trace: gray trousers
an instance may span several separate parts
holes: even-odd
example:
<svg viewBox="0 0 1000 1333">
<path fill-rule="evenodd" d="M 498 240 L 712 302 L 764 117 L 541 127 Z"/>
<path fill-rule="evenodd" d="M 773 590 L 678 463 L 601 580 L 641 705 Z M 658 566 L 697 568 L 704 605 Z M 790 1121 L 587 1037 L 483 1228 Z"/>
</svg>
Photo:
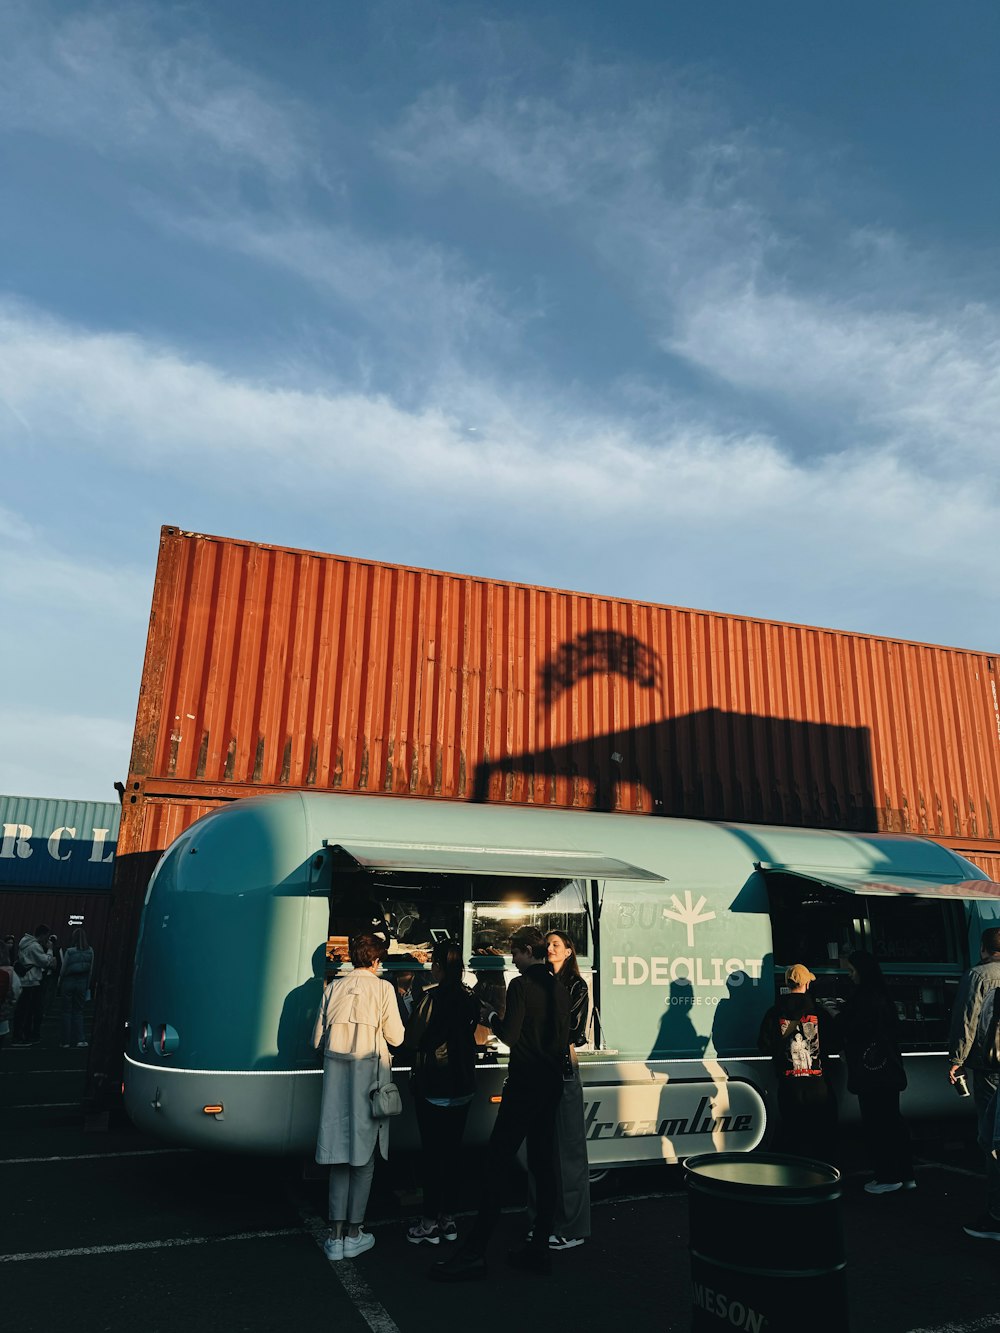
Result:
<svg viewBox="0 0 1000 1333">
<path fill-rule="evenodd" d="M 974 1069 L 972 1073 L 972 1088 L 978 1119 L 978 1143 L 986 1152 L 986 1165 L 987 1210 L 993 1217 L 1000 1218 L 1000 1164 L 992 1155 L 994 1115 L 994 1098 L 1000 1079 L 1000 1074 Z"/>
<path fill-rule="evenodd" d="M 363 1222 L 370 1192 L 374 1171 L 375 1151 L 365 1165 L 357 1167 L 339 1163 L 331 1165 L 329 1180 L 329 1217 L 331 1222 L 345 1222 L 358 1225 Z"/>
<path fill-rule="evenodd" d="M 586 1239 L 591 1235 L 589 1168 L 584 1117 L 584 1100 L 578 1065 L 574 1058 L 572 1079 L 565 1080 L 556 1120 L 555 1148 L 557 1163 L 556 1181 L 557 1187 L 553 1234 L 572 1239 Z M 535 1196 L 534 1181 L 529 1171 L 527 1212 L 530 1228 L 535 1229 Z"/>
</svg>

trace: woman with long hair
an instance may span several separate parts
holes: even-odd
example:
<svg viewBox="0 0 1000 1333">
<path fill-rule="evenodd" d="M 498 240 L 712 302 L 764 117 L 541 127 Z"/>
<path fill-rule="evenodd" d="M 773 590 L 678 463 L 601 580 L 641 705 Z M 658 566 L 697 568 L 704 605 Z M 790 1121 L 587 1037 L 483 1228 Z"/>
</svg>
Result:
<svg viewBox="0 0 1000 1333">
<path fill-rule="evenodd" d="M 479 1003 L 463 983 L 462 951 L 456 941 L 444 940 L 434 944 L 431 961 L 432 984 L 425 986 L 406 1026 L 405 1045 L 413 1054 L 412 1088 L 423 1153 L 423 1216 L 407 1230 L 407 1241 L 416 1244 L 458 1240 L 454 1214 L 457 1202 L 460 1167 L 459 1151 L 474 1091 L 474 1072 L 476 1057 L 475 1032 L 479 1015 Z"/>
<path fill-rule="evenodd" d="M 84 929 L 79 927 L 73 930 L 69 947 L 63 952 L 59 983 L 61 1003 L 61 1046 L 66 1047 L 85 1047 L 83 1014 L 84 1006 L 91 983 L 94 961 L 94 950 L 89 946 Z"/>
<path fill-rule="evenodd" d="M 374 1086 L 391 1080 L 390 1046 L 401 1046 L 404 1034 L 394 987 L 376 975 L 387 950 L 383 940 L 367 933 L 350 937 L 348 949 L 353 970 L 335 977 L 326 985 L 314 1032 L 314 1047 L 323 1049 L 323 1080 L 316 1162 L 330 1165 L 329 1214 L 332 1229 L 323 1250 L 330 1261 L 354 1258 L 373 1247 L 376 1238 L 362 1229 L 374 1171 L 376 1149 L 388 1157 L 389 1122 L 373 1115 L 371 1096 Z"/>
<path fill-rule="evenodd" d="M 875 1174 L 864 1188 L 870 1195 L 915 1189 L 909 1131 L 900 1111 L 900 1095 L 907 1082 L 900 1051 L 899 1020 L 878 961 L 865 950 L 850 953 L 847 962 L 852 989 L 838 1019 L 839 1036 L 846 1055 L 848 1090 L 858 1096 L 862 1122 Z"/>
<path fill-rule="evenodd" d="M 590 1235 L 590 1190 L 583 1096 L 576 1048 L 586 1045 L 586 1033 L 589 1014 L 589 989 L 580 973 L 574 939 L 564 931 L 553 930 L 546 933 L 548 963 L 558 980 L 567 989 L 570 1007 L 570 1038 L 563 1089 L 556 1120 L 557 1196 L 553 1232 L 549 1237 L 549 1248 L 553 1250 L 571 1249 L 581 1245 Z M 529 1220 L 534 1227 L 534 1191 L 529 1187 Z"/>
</svg>

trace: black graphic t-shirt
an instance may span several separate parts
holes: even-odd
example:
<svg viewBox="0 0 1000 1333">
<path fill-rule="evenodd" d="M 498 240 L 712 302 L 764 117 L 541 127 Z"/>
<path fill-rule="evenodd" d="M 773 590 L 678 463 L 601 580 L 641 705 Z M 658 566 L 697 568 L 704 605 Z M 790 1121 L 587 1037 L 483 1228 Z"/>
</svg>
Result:
<svg viewBox="0 0 1000 1333">
<path fill-rule="evenodd" d="M 778 1003 L 769 1010 L 763 1019 L 758 1040 L 758 1049 L 773 1058 L 778 1075 L 786 1077 L 821 1077 L 823 1073 L 822 1057 L 823 1043 L 823 1016 L 820 1006 L 807 994 L 792 993 L 780 997 Z"/>
</svg>

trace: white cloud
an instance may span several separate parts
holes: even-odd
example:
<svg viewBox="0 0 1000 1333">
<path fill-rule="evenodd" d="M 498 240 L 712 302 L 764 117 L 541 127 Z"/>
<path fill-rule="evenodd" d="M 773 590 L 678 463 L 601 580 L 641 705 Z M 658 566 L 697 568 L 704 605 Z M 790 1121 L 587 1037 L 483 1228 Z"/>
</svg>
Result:
<svg viewBox="0 0 1000 1333">
<path fill-rule="evenodd" d="M 1000 413 L 1000 317 L 984 306 L 940 310 L 936 315 L 866 310 L 830 299 L 808 299 L 786 291 L 764 292 L 748 286 L 734 292 L 710 287 L 690 290 L 671 348 L 731 384 L 750 389 L 794 405 L 810 417 L 837 416 L 841 431 L 853 431 L 871 444 L 886 444 L 919 458 L 921 468 L 932 474 L 953 474 L 977 466 L 994 480 L 1000 480 L 1000 454 L 995 436 Z"/>
<path fill-rule="evenodd" d="M 832 214 L 828 267 L 795 281 L 802 245 L 794 237 L 797 202 L 788 175 L 790 164 L 774 126 L 768 144 L 756 128 L 733 129 L 722 110 L 674 85 L 655 93 L 625 89 L 620 72 L 582 69 L 559 103 L 551 98 L 506 99 L 492 92 L 473 106 L 446 87 L 422 95 L 383 144 L 384 153 L 426 188 L 468 173 L 493 180 L 540 209 L 557 208 L 568 235 L 619 274 L 630 301 L 648 315 L 653 337 L 665 351 L 714 376 L 718 388 L 756 395 L 756 402 L 740 408 L 750 422 L 784 421 L 779 452 L 821 458 L 900 456 L 908 470 L 939 480 L 979 468 L 978 485 L 1000 481 L 995 422 L 1000 418 L 1000 310 L 966 302 L 931 277 L 935 265 L 883 228 L 847 226 Z M 824 196 L 848 196 L 851 190 L 814 162 L 809 223 L 816 228 Z M 781 219 L 768 213 L 774 177 L 784 182 Z M 703 394 L 705 422 L 714 420 L 711 390 Z"/>
<path fill-rule="evenodd" d="M 31 526 L 19 515 L 7 507 L 0 505 L 0 539 L 16 543 L 26 543 L 30 541 L 33 534 Z M 0 578 L 4 572 L 0 567 Z"/>
<path fill-rule="evenodd" d="M 929 484 L 919 462 L 872 443 L 804 463 L 765 435 L 724 435 L 696 421 L 636 425 L 589 414 L 568 398 L 503 394 L 491 385 L 466 381 L 436 387 L 463 410 L 456 412 L 444 401 L 408 412 L 384 396 L 285 390 L 228 375 L 136 338 L 88 334 L 9 307 L 0 321 L 0 387 L 31 426 L 33 446 L 51 457 L 69 446 L 105 460 L 124 486 L 135 472 L 167 479 L 194 471 L 200 493 L 231 501 L 234 492 L 290 519 L 324 509 L 329 495 L 352 496 L 351 512 L 338 511 L 340 549 L 356 521 L 358 541 L 370 541 L 371 516 L 413 514 L 419 527 L 448 525 L 452 565 L 469 565 L 457 550 L 499 541 L 505 550 L 530 550 L 556 581 L 665 600 L 716 605 L 745 612 L 858 628 L 876 582 L 894 587 L 896 623 L 867 626 L 922 637 L 980 640 L 986 605 L 995 606 L 1000 597 L 985 590 L 952 629 L 930 634 L 926 600 L 981 581 L 982 551 L 991 544 L 1000 514 L 987 489 L 960 473 Z M 44 586 L 57 586 L 62 572 L 55 561 L 36 575 Z"/>
<path fill-rule="evenodd" d="M 316 146 L 310 139 L 302 112 L 290 98 L 280 98 L 260 80 L 218 54 L 208 43 L 190 36 L 180 40 L 158 33 L 156 10 L 122 6 L 54 17 L 44 0 L 20 3 L 16 0 L 0 8 L 0 128 L 26 130 L 75 142 L 105 154 L 168 159 L 183 170 L 200 160 L 218 169 L 250 166 L 283 183 L 313 168 Z"/>
<path fill-rule="evenodd" d="M 304 218 L 203 213 L 199 216 L 183 215 L 150 205 L 147 210 L 158 223 L 208 244 L 256 259 L 292 274 L 359 320 L 397 350 L 395 373 L 402 378 L 431 362 L 439 369 L 453 357 L 474 355 L 485 343 L 495 352 L 501 344 L 509 348 L 525 318 L 514 314 L 492 280 L 440 246 L 411 236 L 375 241 L 355 229 L 336 224 L 321 226 Z"/>
</svg>

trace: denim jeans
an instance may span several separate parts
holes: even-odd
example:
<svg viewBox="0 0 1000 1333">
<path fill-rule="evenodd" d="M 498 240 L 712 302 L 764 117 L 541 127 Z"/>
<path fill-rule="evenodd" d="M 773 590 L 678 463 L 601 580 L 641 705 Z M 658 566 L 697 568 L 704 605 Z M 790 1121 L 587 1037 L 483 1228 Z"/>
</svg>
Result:
<svg viewBox="0 0 1000 1333">
<path fill-rule="evenodd" d="M 978 1139 L 981 1146 L 986 1145 L 986 1166 L 987 1210 L 994 1218 L 1000 1218 L 1000 1164 L 991 1154 L 993 1138 L 993 1098 L 1000 1081 L 1000 1074 L 977 1069 L 972 1071 L 972 1090 L 978 1117 Z"/>
<path fill-rule="evenodd" d="M 63 1045 L 75 1046 L 84 1041 L 84 1030 L 83 1011 L 86 992 L 86 986 L 74 985 L 68 980 L 61 985 L 61 1041 Z"/>
</svg>

